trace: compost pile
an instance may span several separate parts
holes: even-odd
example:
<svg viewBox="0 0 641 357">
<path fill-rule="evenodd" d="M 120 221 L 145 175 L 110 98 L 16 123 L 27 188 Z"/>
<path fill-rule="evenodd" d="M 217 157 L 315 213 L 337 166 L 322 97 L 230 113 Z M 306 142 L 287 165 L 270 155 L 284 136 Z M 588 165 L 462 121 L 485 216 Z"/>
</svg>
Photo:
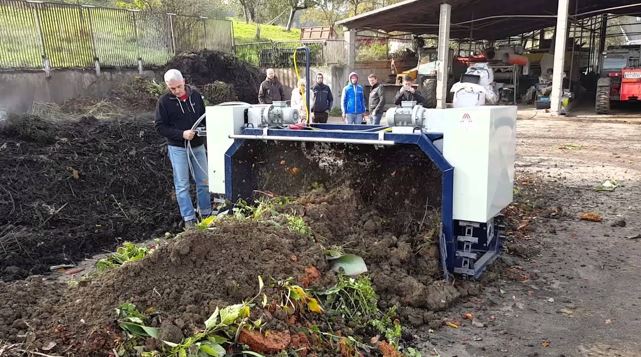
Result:
<svg viewBox="0 0 641 357">
<path fill-rule="evenodd" d="M 239 204 L 233 214 L 214 221 L 210 228 L 185 232 L 174 238 L 153 243 L 154 251 L 142 259 L 69 285 L 34 275 L 24 281 L 0 284 L 0 298 L 8 303 L 0 312 L 0 340 L 18 343 L 25 350 L 61 354 L 91 355 L 106 354 L 113 349 L 131 351 L 131 343 L 148 351 L 163 350 L 163 342 L 184 343 L 199 332 L 216 309 L 252 300 L 250 319 L 261 322 L 261 328 L 248 329 L 238 325 L 239 341 L 258 353 L 274 354 L 283 350 L 294 351 L 300 355 L 354 355 L 356 350 L 372 355 L 397 356 L 394 348 L 411 345 L 411 335 L 392 329 L 378 330 L 360 313 L 348 316 L 356 307 L 337 312 L 338 300 L 327 298 L 348 280 L 333 269 L 327 253 L 334 251 L 361 256 L 369 269 L 364 276 L 379 298 L 369 298 L 367 308 L 388 313 L 385 326 L 397 326 L 399 319 L 403 324 L 439 326 L 442 322 L 439 313 L 460 298 L 478 292 L 478 284 L 467 282 L 444 284 L 439 267 L 438 248 L 439 202 L 425 186 L 426 179 L 440 185 L 431 163 L 407 148 L 397 148 L 395 152 L 346 147 L 327 154 L 325 146 L 303 147 L 304 155 L 296 144 L 285 144 L 277 150 L 267 150 L 258 143 L 243 156 L 253 156 L 256 170 L 268 170 L 272 173 L 260 184 L 254 204 Z M 121 319 L 117 319 L 116 308 L 131 302 L 145 317 L 145 324 L 159 331 L 158 338 L 132 338 L 123 333 Z M 299 286 L 305 288 L 319 300 L 322 309 L 299 306 L 293 314 L 282 291 L 291 291 Z M 264 281 L 264 304 L 252 299 L 260 290 L 258 276 Z M 347 301 L 367 293 L 365 289 L 348 295 Z"/>
<path fill-rule="evenodd" d="M 339 247 L 345 252 L 362 255 L 370 271 L 369 277 L 379 297 L 378 308 L 385 312 L 395 305 L 399 305 L 398 315 L 404 323 L 420 325 L 432 322 L 441 324 L 436 311 L 443 310 L 459 298 L 474 293 L 477 284 L 463 283 L 454 285 L 441 283 L 433 226 L 435 215 L 429 218 L 429 228 L 420 235 L 395 236 L 389 229 L 394 224 L 374 211 L 363 207 L 361 194 L 343 185 L 332 189 L 318 188 L 295 199 L 277 204 L 257 217 L 255 210 L 252 218 L 231 218 L 218 221 L 208 230 L 189 231 L 161 244 L 147 257 L 86 280 L 74 287 L 36 277 L 20 282 L 1 284 L 0 297 L 10 302 L 0 312 L 0 340 L 21 341 L 15 336 L 27 336 L 26 344 L 32 351 L 50 347 L 50 352 L 90 355 L 122 346 L 125 339 L 116 322 L 115 308 L 124 303 L 132 303 L 142 311 L 153 314 L 150 325 L 159 328 L 162 340 L 179 342 L 195 333 L 214 310 L 250 299 L 258 289 L 257 276 L 263 277 L 269 299 L 266 307 L 252 307 L 252 317 L 260 318 L 264 325 L 263 330 L 286 335 L 288 343 L 279 349 L 300 349 L 302 340 L 304 351 L 339 355 L 340 344 L 315 339 L 312 325 L 338 336 L 355 336 L 362 341 L 368 341 L 380 334 L 365 323 L 360 325 L 343 318 L 325 314 L 288 315 L 279 310 L 278 283 L 292 279 L 292 283 L 321 291 L 332 287 L 341 277 L 332 271 L 326 257 L 328 249 Z M 309 234 L 287 229 L 281 214 L 302 218 L 310 230 Z M 274 353 L 268 342 L 263 341 L 252 347 L 263 353 Z M 159 341 L 148 339 L 143 343 L 150 350 L 158 348 Z M 13 294 L 28 295 L 25 299 L 14 300 Z M 380 351 L 374 345 L 372 353 L 380 356 Z"/>
<path fill-rule="evenodd" d="M 61 120 L 53 122 L 33 115 L 14 116 L 9 117 L 0 130 L 0 237 L 0 277 L 4 280 L 11 280 L 49 271 L 51 265 L 72 264 L 89 255 L 110 250 L 125 240 L 138 241 L 163 233 L 179 220 L 171 194 L 173 190 L 170 165 L 165 154 L 164 140 L 156 134 L 150 119 L 98 120 L 92 117 L 85 117 L 75 121 Z"/>
<path fill-rule="evenodd" d="M 206 50 L 198 52 L 184 53 L 176 56 L 167 63 L 166 69 L 174 68 L 180 70 L 185 77 L 187 82 L 200 88 L 215 82 L 223 82 L 231 85 L 232 89 L 226 88 L 222 88 L 223 95 L 231 90 L 236 95 L 238 100 L 249 103 L 257 103 L 259 85 L 264 77 L 264 73 L 261 80 L 261 74 L 258 68 L 251 65 L 238 59 L 232 55 L 218 51 Z"/>
</svg>

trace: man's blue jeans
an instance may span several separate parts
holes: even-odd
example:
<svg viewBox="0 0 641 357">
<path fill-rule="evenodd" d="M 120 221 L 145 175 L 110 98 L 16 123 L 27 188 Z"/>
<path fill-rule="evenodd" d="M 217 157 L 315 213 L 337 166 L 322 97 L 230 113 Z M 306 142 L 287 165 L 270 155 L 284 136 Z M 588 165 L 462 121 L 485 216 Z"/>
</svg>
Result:
<svg viewBox="0 0 641 357">
<path fill-rule="evenodd" d="M 371 120 L 370 124 L 375 125 L 379 125 L 381 121 L 382 117 L 382 114 L 378 114 L 376 115 L 372 115 L 370 116 Z"/>
<path fill-rule="evenodd" d="M 362 123 L 363 115 L 362 113 L 358 114 L 345 114 L 345 116 L 346 124 L 360 124 Z"/>
<path fill-rule="evenodd" d="M 190 193 L 190 172 L 196 184 L 198 210 L 201 217 L 211 215 L 212 211 L 211 202 L 211 198 L 208 185 L 208 171 L 206 151 L 204 145 L 193 148 L 189 155 L 186 148 L 168 145 L 168 151 L 173 170 L 173 175 L 176 197 L 180 210 L 181 215 L 185 221 L 191 221 L 196 220 L 196 216 Z"/>
</svg>

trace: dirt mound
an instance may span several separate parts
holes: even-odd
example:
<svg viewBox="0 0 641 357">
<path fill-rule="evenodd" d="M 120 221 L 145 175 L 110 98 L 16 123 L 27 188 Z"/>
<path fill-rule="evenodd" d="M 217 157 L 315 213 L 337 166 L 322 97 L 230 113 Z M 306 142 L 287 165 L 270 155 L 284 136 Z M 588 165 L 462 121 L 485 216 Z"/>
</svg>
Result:
<svg viewBox="0 0 641 357">
<path fill-rule="evenodd" d="M 178 341 L 194 332 L 215 308 L 237 303 L 256 294 L 258 275 L 270 282 L 292 278 L 303 283 L 313 271 L 312 287 L 329 288 L 338 278 L 330 269 L 325 256 L 328 248 L 340 246 L 344 252 L 362 255 L 367 263 L 375 290 L 381 297 L 378 305 L 385 310 L 395 304 L 401 306 L 400 313 L 405 321 L 420 325 L 436 318 L 431 311 L 444 308 L 462 295 L 466 287 L 443 285 L 437 280 L 440 275 L 433 236 L 435 229 L 427 229 L 423 235 L 405 235 L 397 237 L 386 229 L 395 225 L 375 211 L 363 206 L 359 193 L 345 185 L 331 190 L 317 189 L 277 208 L 281 214 L 300 215 L 314 233 L 309 236 L 297 234 L 282 225 L 276 216 L 267 215 L 261 220 L 224 221 L 208 231 L 187 232 L 157 249 L 148 257 L 87 281 L 74 288 L 57 287 L 60 291 L 43 295 L 44 291 L 51 291 L 52 287 L 32 276 L 29 281 L 4 285 L 7 291 L 23 290 L 41 298 L 31 298 L 14 306 L 11 313 L 0 314 L 0 324 L 8 323 L 0 337 L 12 341 L 32 330 L 38 337 L 32 341 L 32 348 L 41 348 L 52 340 L 60 347 L 57 352 L 67 349 L 84 355 L 109 350 L 122 341 L 121 334 L 114 322 L 114 308 L 125 302 L 132 302 L 142 310 L 156 313 L 155 324 Z M 424 228 L 432 227 L 435 216 L 431 216 Z M 276 326 L 283 328 L 282 322 L 275 321 Z M 361 330 L 369 340 L 368 330 Z M 23 321 L 15 324 L 9 322 L 17 319 Z M 47 311 L 47 315 L 41 319 L 42 311 Z"/>
<path fill-rule="evenodd" d="M 233 89 L 238 96 L 238 100 L 249 103 L 257 103 L 258 89 L 262 79 L 258 68 L 239 60 L 234 56 L 223 52 L 208 50 L 197 52 L 185 53 L 178 55 L 170 60 L 166 66 L 166 69 L 174 68 L 180 70 L 186 78 L 187 82 L 202 88 L 205 85 L 219 81 L 233 85 Z"/>
<path fill-rule="evenodd" d="M 322 189 L 310 192 L 282 209 L 301 215 L 310 226 L 318 242 L 325 247 L 339 247 L 344 252 L 361 256 L 366 262 L 375 290 L 381 298 L 380 307 L 385 309 L 395 305 L 402 306 L 399 310 L 402 316 L 416 325 L 430 322 L 435 317 L 431 312 L 445 309 L 459 298 L 476 292 L 479 288 L 474 284 L 467 283 L 456 285 L 443 284 L 437 242 L 439 233 L 440 215 L 438 209 L 423 209 L 421 213 L 423 222 L 411 224 L 411 219 L 400 224 L 407 230 L 396 235 L 399 225 L 396 217 L 383 215 L 370 200 L 366 205 L 362 199 L 362 193 L 356 192 L 352 188 L 340 187 L 327 192 Z M 388 201 L 388 208 L 403 212 L 401 208 Z M 422 225 L 418 233 L 414 233 L 417 225 Z M 401 205 L 405 206 L 407 202 L 401 201 Z M 371 199 L 368 191 L 367 197 Z"/>
<path fill-rule="evenodd" d="M 207 84 L 203 86 L 202 90 L 202 94 L 208 102 L 212 105 L 221 103 L 226 102 L 237 101 L 238 97 L 234 89 L 233 85 L 229 84 L 220 81 L 216 81 L 213 83 Z"/>
<path fill-rule="evenodd" d="M 27 320 L 40 337 L 39 344 L 52 340 L 82 355 L 111 350 L 120 339 L 118 330 L 114 323 L 114 308 L 125 302 L 131 302 L 148 311 L 157 311 L 164 328 L 173 330 L 174 339 L 178 341 L 194 332 L 216 308 L 237 303 L 252 296 L 257 291 L 257 276 L 285 279 L 291 277 L 302 278 L 308 266 L 317 266 L 325 271 L 323 250 L 310 237 L 303 238 L 291 232 L 267 224 L 256 222 L 230 222 L 207 232 L 189 232 L 161 247 L 144 260 L 129 264 L 66 291 L 63 298 L 55 303 L 49 298 L 40 299 L 39 309 L 45 309 L 51 313 L 45 319 Z M 35 317 L 39 314 L 36 310 L 30 314 L 19 306 L 17 311 L 6 317 L 19 318 Z M 16 334 L 25 333 L 26 325 L 8 323 L 7 332 Z M 30 290 L 43 288 L 44 283 L 37 281 Z M 27 303 L 34 305 L 34 297 Z"/>
<path fill-rule="evenodd" d="M 438 212 L 441 204 L 441 175 L 437 167 L 414 145 L 399 145 L 382 149 L 368 145 L 353 145 L 318 143 L 265 142 L 253 141 L 243 145 L 235 157 L 234 170 L 234 187 L 240 187 L 238 193 L 244 196 L 252 196 L 251 190 L 243 190 L 242 187 L 256 187 L 258 191 L 269 192 L 278 195 L 297 195 L 304 194 L 315 187 L 325 187 L 330 191 L 337 187 L 345 186 L 351 189 L 361 208 L 365 207 L 378 213 L 388 223 L 386 230 L 398 236 L 402 234 L 415 234 L 426 227 L 430 212 Z M 349 215 L 356 212 L 337 208 L 342 213 Z M 352 222 L 361 221 L 357 216 Z"/>
<path fill-rule="evenodd" d="M 47 121 L 35 116 L 11 116 L 0 134 L 0 257 L 0 277 L 5 281 L 47 271 L 50 265 L 70 263 L 104 250 L 111 250 L 123 240 L 139 241 L 164 232 L 179 220 L 171 194 L 173 190 L 170 166 L 164 151 L 163 139 L 156 134 L 150 119 L 127 119 L 111 121 L 100 121 L 88 116 L 78 121 Z"/>
</svg>

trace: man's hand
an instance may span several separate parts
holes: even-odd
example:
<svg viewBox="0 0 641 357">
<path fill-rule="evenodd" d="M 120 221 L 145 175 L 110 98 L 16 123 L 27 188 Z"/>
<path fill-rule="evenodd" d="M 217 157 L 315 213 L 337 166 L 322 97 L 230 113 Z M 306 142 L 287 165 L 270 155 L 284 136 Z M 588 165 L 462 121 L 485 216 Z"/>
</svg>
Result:
<svg viewBox="0 0 641 357">
<path fill-rule="evenodd" d="M 314 112 L 311 112 L 310 114 L 310 118 L 313 119 L 315 118 L 315 116 Z"/>
<path fill-rule="evenodd" d="M 196 133 L 195 131 L 191 130 L 185 130 L 182 135 L 184 139 L 189 141 L 193 139 Z"/>
</svg>

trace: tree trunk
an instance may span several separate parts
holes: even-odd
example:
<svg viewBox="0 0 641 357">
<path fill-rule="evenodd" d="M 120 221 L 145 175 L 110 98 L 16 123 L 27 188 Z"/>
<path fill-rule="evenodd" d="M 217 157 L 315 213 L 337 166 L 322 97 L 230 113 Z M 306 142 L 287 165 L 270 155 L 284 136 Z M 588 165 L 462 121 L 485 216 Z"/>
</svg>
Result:
<svg viewBox="0 0 641 357">
<path fill-rule="evenodd" d="M 249 15 L 247 8 L 248 7 L 243 6 L 243 11 L 246 23 L 249 24 L 250 20 Z"/>
<path fill-rule="evenodd" d="M 299 8 L 293 7 L 290 9 L 290 13 L 287 24 L 286 31 L 289 32 L 291 31 L 291 27 L 292 27 L 295 14 L 298 9 Z"/>
</svg>

